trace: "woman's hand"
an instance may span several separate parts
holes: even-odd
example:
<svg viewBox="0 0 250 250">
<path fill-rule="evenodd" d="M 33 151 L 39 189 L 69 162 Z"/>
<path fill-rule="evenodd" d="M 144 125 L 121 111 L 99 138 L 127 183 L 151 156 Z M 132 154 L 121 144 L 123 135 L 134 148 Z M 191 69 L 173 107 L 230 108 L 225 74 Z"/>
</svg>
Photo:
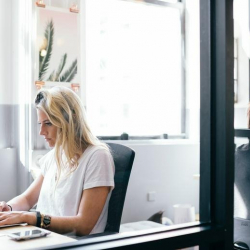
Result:
<svg viewBox="0 0 250 250">
<path fill-rule="evenodd" d="M 0 204 L 0 212 L 6 212 L 11 211 L 11 209 L 7 204 L 5 201 L 1 201 Z"/>
<path fill-rule="evenodd" d="M 7 225 L 15 224 L 20 223 L 27 223 L 31 225 L 36 225 L 36 214 L 35 212 L 17 211 L 14 211 L 10 212 L 0 212 L 0 226 Z"/>
</svg>

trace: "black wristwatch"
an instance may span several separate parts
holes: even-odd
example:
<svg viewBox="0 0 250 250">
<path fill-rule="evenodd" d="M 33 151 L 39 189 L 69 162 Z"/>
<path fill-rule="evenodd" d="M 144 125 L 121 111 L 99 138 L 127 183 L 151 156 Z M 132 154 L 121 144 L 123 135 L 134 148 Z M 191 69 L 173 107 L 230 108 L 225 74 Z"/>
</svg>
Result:
<svg viewBox="0 0 250 250">
<path fill-rule="evenodd" d="M 41 224 L 43 224 L 43 228 L 48 228 L 50 226 L 51 222 L 51 217 L 48 215 L 44 215 L 43 219 L 43 223 Z"/>
</svg>

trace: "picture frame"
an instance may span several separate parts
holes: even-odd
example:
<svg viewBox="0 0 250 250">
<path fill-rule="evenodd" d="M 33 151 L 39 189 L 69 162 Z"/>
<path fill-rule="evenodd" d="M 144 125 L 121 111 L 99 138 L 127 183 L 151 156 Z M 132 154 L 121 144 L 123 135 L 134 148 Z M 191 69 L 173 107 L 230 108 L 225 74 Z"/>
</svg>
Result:
<svg viewBox="0 0 250 250">
<path fill-rule="evenodd" d="M 78 9 L 77 11 L 69 9 L 42 5 L 44 6 L 36 5 L 36 26 L 35 49 L 35 84 L 38 89 L 42 87 L 51 87 L 59 85 L 64 86 L 71 87 L 74 91 L 78 92 L 81 80 L 79 71 L 80 63 L 80 41 L 79 20 Z"/>
</svg>

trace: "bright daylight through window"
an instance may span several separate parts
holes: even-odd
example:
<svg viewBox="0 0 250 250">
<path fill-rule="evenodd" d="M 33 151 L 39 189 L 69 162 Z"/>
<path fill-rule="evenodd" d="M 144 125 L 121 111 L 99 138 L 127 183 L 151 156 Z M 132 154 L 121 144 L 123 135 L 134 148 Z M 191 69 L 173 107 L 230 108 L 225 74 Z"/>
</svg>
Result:
<svg viewBox="0 0 250 250">
<path fill-rule="evenodd" d="M 181 11 L 177 8 L 135 1 L 99 0 L 86 0 L 86 62 L 86 104 L 88 117 L 95 134 L 100 136 L 119 135 L 125 132 L 132 136 L 169 134 L 176 135 L 182 133 L 183 106 L 183 78 L 181 16 Z"/>
</svg>

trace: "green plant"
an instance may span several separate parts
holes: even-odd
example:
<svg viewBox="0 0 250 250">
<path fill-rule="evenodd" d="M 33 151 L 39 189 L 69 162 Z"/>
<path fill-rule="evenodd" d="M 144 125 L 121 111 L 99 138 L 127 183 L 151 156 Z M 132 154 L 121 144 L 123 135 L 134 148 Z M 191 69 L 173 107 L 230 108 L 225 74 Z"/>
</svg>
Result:
<svg viewBox="0 0 250 250">
<path fill-rule="evenodd" d="M 58 81 L 60 75 L 66 63 L 67 56 L 66 52 L 62 57 L 58 68 L 56 73 L 54 73 L 55 71 L 52 72 L 48 79 L 48 81 Z"/>
<path fill-rule="evenodd" d="M 64 74 L 63 74 L 61 78 L 60 76 L 60 82 L 68 82 L 72 81 L 75 76 L 75 75 L 77 72 L 77 59 L 75 59 L 71 65 L 68 70 L 66 70 Z"/>
<path fill-rule="evenodd" d="M 48 69 L 49 63 L 52 53 L 53 46 L 54 28 L 53 20 L 52 20 L 50 21 L 49 21 L 46 27 L 44 35 L 45 36 L 45 40 L 46 46 L 44 49 L 46 53 L 43 57 L 41 54 L 41 52 L 42 48 L 39 52 L 39 80 L 43 80 L 44 76 Z"/>
<path fill-rule="evenodd" d="M 54 30 L 54 26 L 52 18 L 48 23 L 46 27 L 44 35 L 45 35 L 45 46 L 42 46 L 39 52 L 39 80 L 44 80 L 44 77 L 48 69 L 52 53 L 53 46 Z M 69 82 L 73 80 L 77 72 L 77 59 L 74 60 L 67 70 L 62 74 L 62 72 L 65 66 L 67 59 L 67 53 L 65 53 L 61 58 L 59 65 L 56 72 L 53 70 L 50 75 L 47 81 L 62 82 Z M 44 56 L 42 56 L 42 49 L 46 52 Z"/>
</svg>

